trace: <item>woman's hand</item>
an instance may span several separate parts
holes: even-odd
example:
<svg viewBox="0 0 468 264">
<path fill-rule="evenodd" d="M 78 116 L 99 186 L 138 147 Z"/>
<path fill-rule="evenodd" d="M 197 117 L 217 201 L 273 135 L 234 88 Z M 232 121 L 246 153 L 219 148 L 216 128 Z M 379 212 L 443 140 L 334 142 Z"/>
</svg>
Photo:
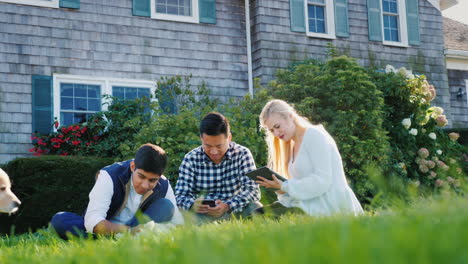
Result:
<svg viewBox="0 0 468 264">
<path fill-rule="evenodd" d="M 260 180 L 257 180 L 256 183 L 259 184 L 259 185 L 267 188 L 280 190 L 283 182 L 278 179 L 273 173 L 272 176 L 273 180 L 269 180 L 263 177 L 259 176 L 256 177 Z"/>
</svg>

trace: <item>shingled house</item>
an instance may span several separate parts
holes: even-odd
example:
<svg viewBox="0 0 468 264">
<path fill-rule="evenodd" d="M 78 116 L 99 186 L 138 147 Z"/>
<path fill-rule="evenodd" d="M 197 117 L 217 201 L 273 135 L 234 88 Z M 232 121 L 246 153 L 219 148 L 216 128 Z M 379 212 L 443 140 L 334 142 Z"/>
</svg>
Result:
<svg viewBox="0 0 468 264">
<path fill-rule="evenodd" d="M 265 83 L 274 78 L 275 71 L 295 61 L 311 58 L 326 58 L 327 45 L 331 43 L 341 52 L 356 58 L 363 65 L 369 65 L 405 67 L 419 73 L 424 73 L 437 88 L 438 95 L 434 104 L 445 108 L 450 120 L 451 95 L 449 91 L 444 56 L 443 26 L 439 0 L 252 0 L 132 0 L 0 0 L 0 164 L 20 156 L 26 156 L 31 145 L 30 136 L 33 131 L 48 132 L 54 117 L 59 118 L 62 125 L 72 123 L 102 108 L 102 95 L 109 94 L 126 98 L 133 98 L 147 94 L 155 90 L 155 81 L 162 76 L 191 75 L 194 85 L 205 80 L 213 96 L 224 98 L 252 93 L 252 79 L 258 77 Z M 442 0 L 442 4 L 452 5 L 457 0 Z"/>
<path fill-rule="evenodd" d="M 450 90 L 451 108 L 454 127 L 464 128 L 468 128 L 468 25 L 444 17 L 443 21 L 444 23 L 445 49 L 448 78 Z"/>
</svg>

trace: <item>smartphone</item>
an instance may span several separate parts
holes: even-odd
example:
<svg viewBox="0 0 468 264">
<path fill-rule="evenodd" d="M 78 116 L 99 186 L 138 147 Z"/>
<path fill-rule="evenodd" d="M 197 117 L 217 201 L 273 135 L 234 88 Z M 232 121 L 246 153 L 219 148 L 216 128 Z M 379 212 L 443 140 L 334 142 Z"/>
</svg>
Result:
<svg viewBox="0 0 468 264">
<path fill-rule="evenodd" d="M 258 180 L 257 176 L 260 176 L 264 178 L 269 180 L 273 180 L 272 175 L 273 173 L 279 180 L 284 181 L 288 180 L 277 173 L 266 167 L 262 167 L 260 168 L 259 168 L 246 174 L 248 177 L 255 181 Z"/>
<path fill-rule="evenodd" d="M 205 205 L 209 205 L 211 207 L 216 207 L 216 205 L 215 200 L 211 199 L 206 199 L 202 200 L 201 204 Z"/>
</svg>

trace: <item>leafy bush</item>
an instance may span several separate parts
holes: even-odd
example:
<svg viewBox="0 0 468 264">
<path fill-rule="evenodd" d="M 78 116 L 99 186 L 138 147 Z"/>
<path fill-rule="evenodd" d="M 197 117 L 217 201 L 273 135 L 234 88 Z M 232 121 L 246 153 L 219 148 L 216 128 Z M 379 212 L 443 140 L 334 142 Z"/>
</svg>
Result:
<svg viewBox="0 0 468 264">
<path fill-rule="evenodd" d="M 386 169 L 386 174 L 391 174 L 404 180 L 405 186 L 409 183 L 419 187 L 422 192 L 431 192 L 435 189 L 450 186 L 459 192 L 464 173 L 460 165 L 468 163 L 463 155 L 468 149 L 457 142 L 458 134 L 454 133 L 447 134 L 442 128 L 448 123 L 441 107 L 431 107 L 430 103 L 435 97 L 435 88 L 426 79 L 424 75 L 416 76 L 402 67 L 398 71 L 388 64 L 385 72 L 370 70 L 369 73 L 377 87 L 383 92 L 385 103 L 385 119 L 384 126 L 389 133 L 389 140 L 391 147 L 389 154 L 391 161 L 391 166 Z"/>
<path fill-rule="evenodd" d="M 388 160 L 387 154 L 389 146 L 387 140 L 386 132 L 383 128 L 383 102 L 382 93 L 378 90 L 365 70 L 349 57 L 342 56 L 332 58 L 326 62 L 310 61 L 295 64 L 290 69 L 277 71 L 277 80 L 270 82 L 271 94 L 276 98 L 280 98 L 294 104 L 296 110 L 313 122 L 320 123 L 328 130 L 335 140 L 341 153 L 345 170 L 358 197 L 361 201 L 374 195 L 376 191 L 367 176 L 364 167 L 370 163 L 386 164 Z"/>
<path fill-rule="evenodd" d="M 47 226 L 51 218 L 56 212 L 63 211 L 70 211 L 75 213 L 82 214 L 86 208 L 88 201 L 88 195 L 91 189 L 94 184 L 96 172 L 101 168 L 114 162 L 108 158 L 86 157 L 64 157 L 51 155 L 31 158 L 23 158 L 15 159 L 2 167 L 9 175 L 13 183 L 12 189 L 22 203 L 18 212 L 12 216 L 0 215 L 0 233 L 8 233 L 13 224 L 15 227 L 15 232 L 23 232 Z"/>
</svg>

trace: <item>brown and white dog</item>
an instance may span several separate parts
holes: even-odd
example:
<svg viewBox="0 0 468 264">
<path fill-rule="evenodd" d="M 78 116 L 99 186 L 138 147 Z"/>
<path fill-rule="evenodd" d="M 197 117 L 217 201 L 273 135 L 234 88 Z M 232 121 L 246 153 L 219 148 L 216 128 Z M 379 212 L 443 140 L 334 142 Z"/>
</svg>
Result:
<svg viewBox="0 0 468 264">
<path fill-rule="evenodd" d="M 21 202 L 11 190 L 11 183 L 8 175 L 1 168 L 0 171 L 0 212 L 4 213 L 8 213 L 11 214 L 16 212 Z"/>
</svg>

